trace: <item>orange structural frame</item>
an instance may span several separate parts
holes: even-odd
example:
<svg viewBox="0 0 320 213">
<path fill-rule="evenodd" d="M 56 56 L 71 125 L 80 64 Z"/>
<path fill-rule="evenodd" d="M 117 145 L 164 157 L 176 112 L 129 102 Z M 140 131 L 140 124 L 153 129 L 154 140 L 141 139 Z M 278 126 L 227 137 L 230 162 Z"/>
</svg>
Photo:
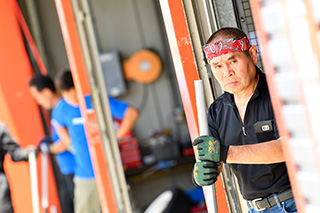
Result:
<svg viewBox="0 0 320 213">
<path fill-rule="evenodd" d="M 111 181 L 108 170 L 108 167 L 105 156 L 95 112 L 93 109 L 88 109 L 85 100 L 85 96 L 89 97 L 91 93 L 90 89 L 85 65 L 82 53 L 81 47 L 71 4 L 70 0 L 55 0 L 59 19 L 65 44 L 69 62 L 73 77 L 78 98 L 80 105 L 81 113 L 85 120 L 85 128 L 87 136 L 89 148 L 95 174 L 95 178 L 98 190 L 101 206 L 103 212 L 117 212 L 117 208 L 112 187 Z"/>
<path fill-rule="evenodd" d="M 199 76 L 197 71 L 196 64 L 192 49 L 190 36 L 188 30 L 187 24 L 184 13 L 183 5 L 181 0 L 160 0 L 160 4 L 168 38 L 176 74 L 187 121 L 190 134 L 192 140 L 199 136 L 199 129 L 197 115 L 196 101 L 195 97 L 194 80 L 198 80 Z M 219 178 L 215 185 L 216 187 L 216 193 L 218 208 L 218 212 L 224 213 L 225 212 L 229 212 L 226 196 L 221 178 Z M 206 202 L 214 202 L 212 201 L 206 200 Z"/>
<path fill-rule="evenodd" d="M 14 4 L 12 0 L 0 0 L 0 28 L 3 32 L 0 35 L 0 64 L 1 68 L 0 77 L 0 120 L 5 123 L 14 139 L 23 147 L 32 144 L 36 146 L 44 134 L 43 127 L 38 107 L 35 101 L 29 93 L 28 82 L 33 73 L 23 41 L 19 26 L 14 13 L 12 9 Z M 30 181 L 29 167 L 27 162 L 12 162 L 10 157 L 6 156 L 4 165 L 11 190 L 11 195 L 15 213 L 30 213 L 34 212 L 32 208 L 31 186 Z M 49 206 L 56 208 L 57 212 L 61 212 L 52 169 L 49 167 Z M 39 190 L 41 190 L 40 168 L 40 158 L 37 162 Z"/>
</svg>

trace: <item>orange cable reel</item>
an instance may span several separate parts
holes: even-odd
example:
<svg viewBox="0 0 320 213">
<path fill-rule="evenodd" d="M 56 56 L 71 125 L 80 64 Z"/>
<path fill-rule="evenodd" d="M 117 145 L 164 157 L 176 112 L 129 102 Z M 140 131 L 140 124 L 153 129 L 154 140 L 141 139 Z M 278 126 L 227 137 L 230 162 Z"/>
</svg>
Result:
<svg viewBox="0 0 320 213">
<path fill-rule="evenodd" d="M 160 75 L 161 73 L 162 66 L 160 58 L 157 54 L 152 51 L 144 49 L 136 52 L 128 59 L 123 62 L 124 75 L 127 80 L 133 80 L 139 83 L 146 84 L 154 82 Z"/>
</svg>

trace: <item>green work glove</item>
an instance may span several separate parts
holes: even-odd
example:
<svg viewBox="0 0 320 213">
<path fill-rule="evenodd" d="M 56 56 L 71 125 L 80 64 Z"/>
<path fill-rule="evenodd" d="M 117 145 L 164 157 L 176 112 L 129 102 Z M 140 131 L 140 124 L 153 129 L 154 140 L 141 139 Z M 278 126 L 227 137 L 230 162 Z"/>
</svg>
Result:
<svg viewBox="0 0 320 213">
<path fill-rule="evenodd" d="M 198 152 L 198 159 L 200 160 L 204 160 L 216 162 L 226 162 L 226 159 L 229 146 L 225 146 L 221 144 L 218 140 L 211 136 L 201 136 L 197 138 L 193 141 L 193 146 L 197 146 Z"/>
<path fill-rule="evenodd" d="M 211 185 L 215 183 L 217 180 L 217 176 L 219 175 L 218 170 L 220 163 L 216 163 L 211 161 L 200 161 L 195 163 L 193 173 L 193 179 L 196 185 L 201 186 Z"/>
</svg>

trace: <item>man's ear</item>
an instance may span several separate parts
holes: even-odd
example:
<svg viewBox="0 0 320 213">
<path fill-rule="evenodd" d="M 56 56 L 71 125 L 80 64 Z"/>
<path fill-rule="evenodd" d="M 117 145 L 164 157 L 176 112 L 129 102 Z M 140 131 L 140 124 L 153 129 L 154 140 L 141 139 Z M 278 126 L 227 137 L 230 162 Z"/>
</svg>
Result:
<svg viewBox="0 0 320 213">
<path fill-rule="evenodd" d="M 249 49 L 249 53 L 250 57 L 254 63 L 255 64 L 256 64 L 258 59 L 257 56 L 257 50 L 256 46 L 252 45 Z"/>
</svg>

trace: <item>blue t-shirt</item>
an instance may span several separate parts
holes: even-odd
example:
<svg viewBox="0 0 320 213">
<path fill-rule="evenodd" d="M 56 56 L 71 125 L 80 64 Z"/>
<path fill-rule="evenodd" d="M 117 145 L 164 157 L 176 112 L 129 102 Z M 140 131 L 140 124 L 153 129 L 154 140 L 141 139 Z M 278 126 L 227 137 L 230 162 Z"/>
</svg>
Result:
<svg viewBox="0 0 320 213">
<path fill-rule="evenodd" d="M 112 117 L 117 119 L 122 120 L 127 109 L 129 105 L 129 104 L 115 99 L 115 98 L 109 96 L 109 103 L 112 116 Z"/>
<path fill-rule="evenodd" d="M 73 154 L 68 151 L 66 151 L 55 155 L 61 172 L 62 174 L 66 175 L 74 173 L 75 164 L 75 160 Z M 53 143 L 60 141 L 60 140 L 52 124 L 51 129 L 51 136 Z"/>
<path fill-rule="evenodd" d="M 94 178 L 94 175 L 86 137 L 83 124 L 83 119 L 80 112 L 80 108 L 68 104 L 65 100 L 61 99 L 52 112 L 52 123 L 67 128 L 68 130 L 74 151 L 74 155 L 76 163 L 75 176 L 81 178 Z M 129 105 L 126 103 L 115 99 L 109 96 L 109 101 L 112 117 L 117 119 L 122 120 L 127 109 Z"/>
<path fill-rule="evenodd" d="M 88 145 L 83 124 L 83 119 L 80 112 L 80 107 L 76 106 L 69 105 L 65 100 L 61 99 L 52 112 L 52 117 L 51 121 L 54 126 L 57 125 L 67 128 L 72 144 L 76 164 L 75 171 L 75 176 L 79 178 L 87 178 L 89 179 L 94 178 L 94 174 L 88 147 Z"/>
</svg>

